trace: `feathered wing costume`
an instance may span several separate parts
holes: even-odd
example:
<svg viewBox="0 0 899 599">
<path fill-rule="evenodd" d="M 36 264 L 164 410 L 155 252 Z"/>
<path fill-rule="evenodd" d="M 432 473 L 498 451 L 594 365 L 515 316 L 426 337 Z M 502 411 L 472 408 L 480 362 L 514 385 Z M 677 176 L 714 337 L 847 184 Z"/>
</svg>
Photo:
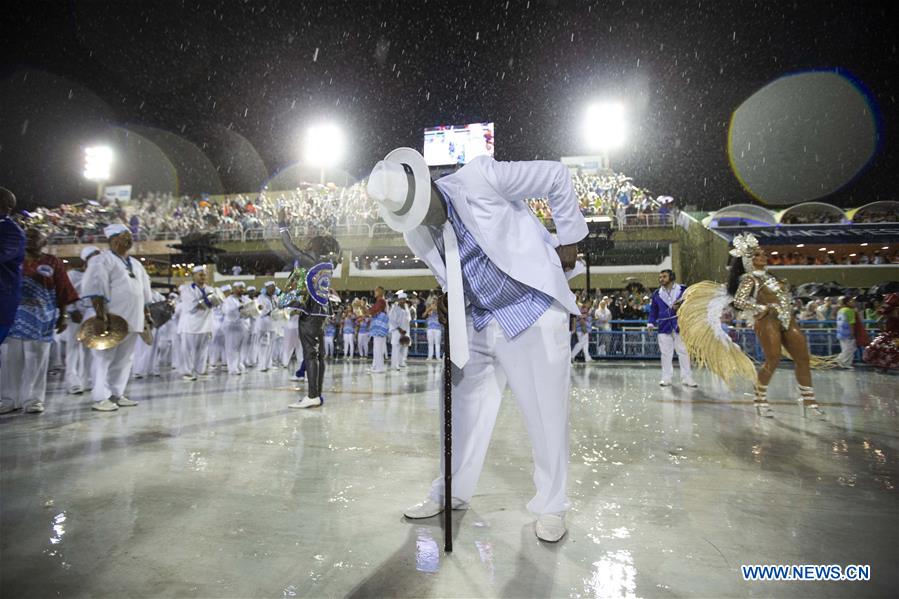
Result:
<svg viewBox="0 0 899 599">
<path fill-rule="evenodd" d="M 701 367 L 706 367 L 720 377 L 732 389 L 740 378 L 752 382 L 756 376 L 755 366 L 739 345 L 735 343 L 723 329 L 721 325 L 721 319 L 724 312 L 733 301 L 733 297 L 728 294 L 725 286 L 711 281 L 703 281 L 687 288 L 683 297 L 683 302 L 678 310 L 678 323 L 681 336 L 694 363 Z"/>
</svg>

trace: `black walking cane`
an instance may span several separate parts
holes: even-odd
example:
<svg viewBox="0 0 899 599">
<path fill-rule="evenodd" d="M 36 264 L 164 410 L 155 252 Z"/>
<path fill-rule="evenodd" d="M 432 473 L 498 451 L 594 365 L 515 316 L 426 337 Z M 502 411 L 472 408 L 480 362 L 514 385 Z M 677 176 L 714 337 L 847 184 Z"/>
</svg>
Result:
<svg viewBox="0 0 899 599">
<path fill-rule="evenodd" d="M 444 392 L 444 460 L 445 464 L 444 471 L 444 527 L 445 541 L 444 546 L 445 552 L 452 552 L 452 421 L 452 363 L 450 357 L 450 348 L 449 315 L 448 310 L 441 315 L 438 309 L 438 315 L 443 317 L 444 331 L 443 342 L 444 374 L 443 378 Z"/>
</svg>

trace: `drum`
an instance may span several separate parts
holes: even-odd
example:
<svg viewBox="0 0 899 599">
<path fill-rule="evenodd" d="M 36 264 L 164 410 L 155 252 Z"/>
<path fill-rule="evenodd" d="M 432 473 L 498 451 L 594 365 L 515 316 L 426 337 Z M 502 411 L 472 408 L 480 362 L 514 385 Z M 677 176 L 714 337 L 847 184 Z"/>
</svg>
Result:
<svg viewBox="0 0 899 599">
<path fill-rule="evenodd" d="M 257 318 L 262 314 L 262 310 L 259 305 L 254 301 L 249 301 L 240 308 L 239 312 L 242 317 L 253 318 Z"/>
<path fill-rule="evenodd" d="M 223 304 L 225 300 L 224 293 L 220 289 L 216 288 L 207 296 L 209 301 L 213 307 L 217 307 Z"/>
</svg>

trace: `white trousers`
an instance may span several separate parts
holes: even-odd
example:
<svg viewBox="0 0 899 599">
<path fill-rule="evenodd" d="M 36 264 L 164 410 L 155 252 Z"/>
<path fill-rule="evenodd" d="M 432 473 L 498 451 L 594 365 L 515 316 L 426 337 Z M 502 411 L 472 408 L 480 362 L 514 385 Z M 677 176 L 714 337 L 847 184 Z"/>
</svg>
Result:
<svg viewBox="0 0 899 599">
<path fill-rule="evenodd" d="M 113 348 L 105 350 L 92 350 L 93 374 L 93 381 L 92 400 L 99 401 L 113 397 L 123 397 L 135 356 L 135 348 L 139 338 L 138 333 L 129 333 L 121 343 Z"/>
<path fill-rule="evenodd" d="M 206 374 L 208 357 L 208 352 L 211 340 L 211 334 L 207 333 L 184 333 L 181 335 L 182 343 L 182 356 L 181 369 L 184 374 L 194 376 Z"/>
<path fill-rule="evenodd" d="M 344 357 L 352 357 L 354 353 L 354 333 L 344 333 L 343 336 L 344 353 Z"/>
<path fill-rule="evenodd" d="M 282 354 L 283 338 L 284 340 L 283 334 L 280 334 L 276 331 L 272 331 L 271 365 L 281 365 L 280 360 Z"/>
<path fill-rule="evenodd" d="M 324 336 L 324 357 L 334 357 L 334 336 Z"/>
<path fill-rule="evenodd" d="M 431 358 L 441 359 L 442 341 L 442 330 L 438 329 L 427 329 L 427 334 L 428 354 L 427 359 L 433 359 Z"/>
<path fill-rule="evenodd" d="M 837 358 L 837 361 L 840 366 L 846 368 L 851 367 L 853 362 L 855 353 L 857 348 L 857 344 L 854 338 L 848 339 L 839 339 L 841 350 L 841 352 Z"/>
<path fill-rule="evenodd" d="M 357 338 L 358 348 L 358 352 L 361 357 L 367 357 L 368 353 L 369 341 L 370 337 L 368 333 L 358 333 Z"/>
<path fill-rule="evenodd" d="M 229 374 L 238 374 L 244 372 L 245 369 L 242 361 L 242 357 L 245 353 L 245 347 L 248 336 L 247 331 L 239 324 L 236 326 L 227 326 L 224 328 L 225 346 L 225 358 Z"/>
<path fill-rule="evenodd" d="M 589 353 L 589 334 L 584 332 L 577 332 L 577 342 L 571 353 L 571 360 L 574 360 L 578 353 L 583 352 L 585 362 L 590 362 L 592 359 Z"/>
<path fill-rule="evenodd" d="M 292 323 L 285 328 L 282 346 L 281 361 L 284 366 L 288 366 L 292 357 L 296 354 L 298 366 L 302 361 L 302 349 L 299 342 L 298 329 L 296 325 Z"/>
<path fill-rule="evenodd" d="M 387 351 L 386 346 L 386 337 L 374 336 L 376 337 L 372 337 L 373 347 L 372 355 L 373 359 L 371 369 L 374 371 L 383 372 L 385 368 L 385 360 Z"/>
<path fill-rule="evenodd" d="M 51 349 L 51 342 L 46 342 L 7 337 L 0 350 L 0 400 L 3 408 L 26 408 L 36 403 L 44 402 Z"/>
<path fill-rule="evenodd" d="M 267 331 L 258 333 L 257 360 L 257 366 L 259 370 L 269 370 L 272 366 L 273 346 L 275 333 L 272 331 Z"/>
<path fill-rule="evenodd" d="M 160 373 L 160 366 L 162 359 L 170 353 L 169 349 L 169 342 L 160 338 L 159 330 L 154 330 L 153 339 L 152 344 L 148 345 L 138 337 L 135 343 L 132 359 L 133 371 L 135 375 L 146 376 Z"/>
<path fill-rule="evenodd" d="M 209 354 L 209 363 L 214 366 L 224 363 L 224 353 L 225 347 L 223 330 L 220 328 L 213 333 Z"/>
<path fill-rule="evenodd" d="M 66 331 L 66 358 L 65 385 L 68 390 L 78 389 L 85 390 L 91 387 L 90 381 L 91 359 L 91 353 L 83 344 L 77 341 L 77 335 L 80 329 L 81 324 L 70 323 Z"/>
<path fill-rule="evenodd" d="M 481 472 L 504 390 L 508 384 L 516 398 L 531 442 L 534 465 L 533 479 L 537 492 L 527 505 L 531 512 L 537 514 L 565 512 L 570 506 L 566 493 L 569 445 L 568 408 L 570 377 L 568 311 L 554 303 L 534 324 L 513 340 L 508 340 L 494 319 L 481 332 L 475 331 L 471 319 L 467 318 L 470 358 L 463 370 L 453 369 L 452 403 L 453 433 L 453 496 L 466 501 L 471 499 Z M 431 498 L 441 504 L 443 500 L 443 463 L 439 475 L 432 483 Z M 439 430 L 443 430 L 441 398 Z"/>
<path fill-rule="evenodd" d="M 405 366 L 408 353 L 409 346 L 402 346 L 400 343 L 400 339 L 401 335 L 398 329 L 391 332 L 391 368 L 397 369 L 401 366 Z"/>
<path fill-rule="evenodd" d="M 257 363 L 258 343 L 258 334 L 251 332 L 245 332 L 244 344 L 241 346 L 240 359 L 244 366 L 253 366 Z"/>
<path fill-rule="evenodd" d="M 661 356 L 662 381 L 670 383 L 673 376 L 673 356 L 675 351 L 677 352 L 680 371 L 681 371 L 681 380 L 686 383 L 693 383 L 690 359 L 686 347 L 679 334 L 677 332 L 670 334 L 657 334 Z"/>
</svg>

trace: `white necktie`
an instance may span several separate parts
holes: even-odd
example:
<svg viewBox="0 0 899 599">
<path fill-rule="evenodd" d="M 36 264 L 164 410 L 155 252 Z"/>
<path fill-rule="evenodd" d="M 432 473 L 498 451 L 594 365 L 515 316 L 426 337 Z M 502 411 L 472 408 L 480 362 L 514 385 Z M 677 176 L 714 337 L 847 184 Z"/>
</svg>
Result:
<svg viewBox="0 0 899 599">
<path fill-rule="evenodd" d="M 443 227 L 443 235 L 448 291 L 449 297 L 448 306 L 450 353 L 451 362 L 461 369 L 467 362 L 469 358 L 467 331 L 461 264 L 457 239 L 451 224 L 447 221 Z"/>
</svg>

